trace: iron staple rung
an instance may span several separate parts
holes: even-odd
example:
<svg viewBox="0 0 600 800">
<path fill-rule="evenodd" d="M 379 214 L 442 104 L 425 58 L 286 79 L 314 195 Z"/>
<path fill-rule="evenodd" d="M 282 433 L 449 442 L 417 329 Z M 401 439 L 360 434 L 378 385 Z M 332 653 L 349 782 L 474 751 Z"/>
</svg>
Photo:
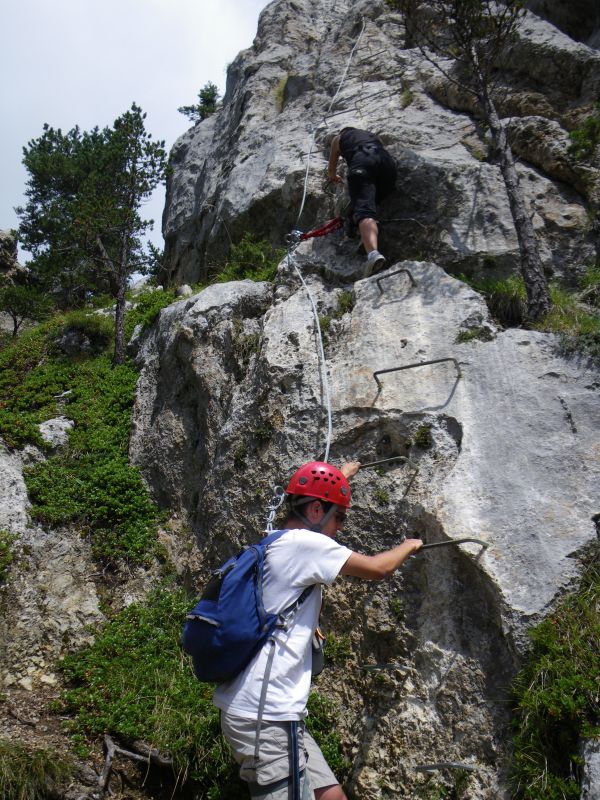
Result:
<svg viewBox="0 0 600 800">
<path fill-rule="evenodd" d="M 379 387 L 381 387 L 381 383 L 378 377 L 379 375 L 413 368 L 445 362 L 453 362 L 456 368 L 458 374 L 458 378 L 462 377 L 462 375 L 459 364 L 456 358 L 452 357 L 444 357 L 446 358 L 435 359 L 421 362 L 417 362 L 406 365 L 379 370 L 373 372 L 373 376 Z"/>
<path fill-rule="evenodd" d="M 406 273 L 408 275 L 413 286 L 416 287 L 417 283 L 409 269 L 404 268 L 395 271 L 381 276 L 376 280 L 377 285 L 381 293 L 383 293 L 383 290 L 381 286 L 382 281 L 395 276 L 402 273 Z"/>
<path fill-rule="evenodd" d="M 409 462 L 408 457 L 404 456 L 393 456 L 393 457 L 365 463 L 361 463 L 360 469 L 366 468 L 374 466 L 391 461 L 396 461 L 400 460 L 405 462 Z"/>
<path fill-rule="evenodd" d="M 415 765 L 414 769 L 418 771 L 430 771 L 448 769 L 464 770 L 471 772 L 477 771 L 477 767 L 472 765 L 455 762 L 438 762 L 436 763 Z"/>
<path fill-rule="evenodd" d="M 489 547 L 489 543 L 477 538 L 469 537 L 459 539 L 433 543 L 421 545 L 423 546 L 417 552 L 423 551 L 421 550 L 437 547 L 451 545 L 456 545 L 464 543 L 475 543 L 479 544 L 486 549 Z"/>
</svg>

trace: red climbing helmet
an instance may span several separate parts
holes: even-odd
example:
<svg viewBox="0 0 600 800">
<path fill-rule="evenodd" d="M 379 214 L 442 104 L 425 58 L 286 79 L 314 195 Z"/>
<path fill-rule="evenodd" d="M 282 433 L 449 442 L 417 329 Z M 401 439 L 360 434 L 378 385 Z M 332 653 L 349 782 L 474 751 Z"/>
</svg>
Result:
<svg viewBox="0 0 600 800">
<path fill-rule="evenodd" d="M 351 491 L 348 481 L 340 470 L 328 463 L 315 461 L 305 464 L 296 471 L 290 480 L 286 490 L 289 495 L 300 495 L 320 499 L 346 508 L 350 507 Z"/>
</svg>

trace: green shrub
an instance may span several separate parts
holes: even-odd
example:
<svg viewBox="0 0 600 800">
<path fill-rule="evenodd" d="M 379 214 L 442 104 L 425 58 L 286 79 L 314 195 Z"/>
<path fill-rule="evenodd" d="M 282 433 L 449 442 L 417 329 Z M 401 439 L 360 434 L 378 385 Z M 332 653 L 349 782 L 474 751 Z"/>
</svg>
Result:
<svg viewBox="0 0 600 800">
<path fill-rule="evenodd" d="M 569 153 L 577 160 L 588 161 L 592 159 L 600 142 L 600 102 L 598 102 L 594 110 L 583 122 L 580 126 L 569 133 L 569 137 L 571 141 L 569 148 Z"/>
<path fill-rule="evenodd" d="M 134 328 L 139 324 L 144 328 L 152 324 L 155 320 L 162 309 L 177 300 L 177 298 L 175 290 L 162 290 L 158 289 L 154 290 L 149 289 L 135 296 L 132 300 L 133 305 L 131 309 L 127 312 L 125 320 L 125 336 L 126 340 L 130 339 L 133 333 Z"/>
<path fill-rule="evenodd" d="M 231 244 L 228 258 L 224 266 L 217 271 L 216 279 L 220 282 L 248 279 L 258 281 L 274 281 L 278 265 L 284 254 L 284 250 L 274 248 L 267 240 L 257 240 L 253 234 L 246 232 L 238 244 Z"/>
<path fill-rule="evenodd" d="M 430 424 L 422 424 L 416 431 L 414 437 L 414 444 L 421 449 L 427 449 L 431 447 L 433 443 Z"/>
<path fill-rule="evenodd" d="M 56 339 L 60 340 L 60 338 L 71 333 L 79 334 L 87 339 L 90 343 L 90 352 L 85 356 L 102 354 L 111 344 L 114 338 L 114 317 L 101 313 L 92 313 L 82 310 L 68 312 L 65 318 L 65 322 L 57 332 Z"/>
<path fill-rule="evenodd" d="M 351 766 L 350 762 L 343 756 L 340 739 L 335 730 L 338 714 L 338 710 L 335 703 L 317 692 L 313 691 L 309 695 L 307 707 L 308 708 L 307 727 L 320 748 L 327 762 L 338 779 L 342 783 L 348 774 Z"/>
<path fill-rule="evenodd" d="M 108 355 L 79 363 L 76 374 L 71 375 L 71 393 L 66 399 L 65 414 L 75 422 L 67 447 L 25 471 L 27 487 L 32 504 L 32 516 L 39 521 L 54 525 L 75 524 L 91 532 L 94 555 L 111 564 L 122 559 L 139 563 L 145 559 L 156 538 L 157 511 L 150 498 L 137 468 L 128 464 L 128 444 L 131 413 L 137 376 L 136 371 L 128 364 L 112 367 Z"/>
<path fill-rule="evenodd" d="M 572 800 L 579 798 L 580 790 L 577 776 L 580 760 L 578 748 L 581 738 L 596 737 L 600 734 L 600 632 L 600 550 L 596 547 L 589 557 L 579 590 L 566 597 L 549 617 L 530 631 L 532 651 L 514 683 L 514 781 L 518 797 L 524 800 Z"/>
<path fill-rule="evenodd" d="M 200 790 L 198 796 L 226 800 L 236 796 L 236 782 L 232 778 L 229 751 L 220 734 L 218 709 L 211 702 L 213 686 L 198 682 L 193 674 L 190 659 L 182 653 L 178 643 L 185 614 L 192 603 L 183 591 L 154 590 L 145 603 L 133 604 L 118 614 L 98 632 L 94 644 L 64 659 L 61 667 L 69 684 L 63 695 L 65 710 L 73 715 L 70 724 L 71 732 L 82 737 L 100 737 L 105 731 L 127 745 L 136 740 L 142 740 L 173 758 L 174 771 L 181 781 L 188 777 L 199 783 Z"/>
<path fill-rule="evenodd" d="M 47 800 L 57 796 L 56 789 L 58 783 L 66 779 L 72 772 L 72 767 L 68 760 L 63 757 L 42 749 L 30 749 L 18 743 L 4 739 L 0 739 L 0 797 L 4 800 Z"/>
<path fill-rule="evenodd" d="M 8 573 L 10 567 L 14 560 L 13 547 L 16 537 L 8 531 L 1 529 L 0 532 L 0 585 L 4 582 Z"/>
</svg>

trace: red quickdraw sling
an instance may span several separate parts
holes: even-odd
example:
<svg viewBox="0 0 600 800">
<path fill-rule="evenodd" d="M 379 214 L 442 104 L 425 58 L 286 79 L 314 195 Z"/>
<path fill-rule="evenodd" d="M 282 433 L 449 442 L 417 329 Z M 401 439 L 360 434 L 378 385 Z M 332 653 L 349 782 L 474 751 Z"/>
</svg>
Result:
<svg viewBox="0 0 600 800">
<path fill-rule="evenodd" d="M 337 230 L 343 227 L 344 223 L 343 217 L 340 216 L 328 221 L 323 226 L 303 234 L 300 236 L 300 240 L 303 241 L 311 238 L 324 236 Z"/>
</svg>

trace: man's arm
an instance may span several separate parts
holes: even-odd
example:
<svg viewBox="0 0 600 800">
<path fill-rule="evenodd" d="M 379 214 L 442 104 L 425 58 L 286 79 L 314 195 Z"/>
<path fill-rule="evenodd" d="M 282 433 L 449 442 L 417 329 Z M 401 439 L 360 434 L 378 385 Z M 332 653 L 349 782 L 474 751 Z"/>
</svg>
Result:
<svg viewBox="0 0 600 800">
<path fill-rule="evenodd" d="M 403 543 L 392 549 L 370 556 L 353 552 L 340 571 L 340 574 L 357 577 L 368 580 L 381 580 L 389 576 L 401 566 L 409 556 L 416 552 L 422 547 L 423 543 L 420 539 L 406 539 Z"/>
<path fill-rule="evenodd" d="M 339 135 L 332 140 L 328 164 L 328 177 L 330 181 L 337 183 L 343 182 L 341 177 L 337 175 L 337 165 L 340 154 L 339 141 Z"/>
</svg>

